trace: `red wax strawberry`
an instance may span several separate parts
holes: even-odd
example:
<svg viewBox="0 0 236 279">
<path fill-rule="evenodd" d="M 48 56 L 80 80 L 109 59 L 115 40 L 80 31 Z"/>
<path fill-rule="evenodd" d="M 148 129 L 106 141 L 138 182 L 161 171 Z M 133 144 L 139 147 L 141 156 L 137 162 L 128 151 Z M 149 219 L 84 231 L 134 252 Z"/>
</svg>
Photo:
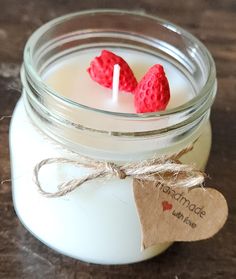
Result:
<svg viewBox="0 0 236 279">
<path fill-rule="evenodd" d="M 99 57 L 95 57 L 93 61 L 91 62 L 90 66 L 87 70 L 90 75 L 91 78 L 102 86 L 112 89 L 113 73 L 113 69 L 115 64 L 119 64 L 120 68 L 119 90 L 133 93 L 137 85 L 137 81 L 132 71 L 126 61 L 122 58 L 109 51 L 105 50 L 102 50 L 101 54 Z"/>
<path fill-rule="evenodd" d="M 134 99 L 136 111 L 137 113 L 154 112 L 162 110 L 165 110 L 170 98 L 170 93 L 169 84 L 167 79 L 162 65 L 157 64 L 152 66 L 144 76 L 138 84 L 134 92 Z"/>
</svg>

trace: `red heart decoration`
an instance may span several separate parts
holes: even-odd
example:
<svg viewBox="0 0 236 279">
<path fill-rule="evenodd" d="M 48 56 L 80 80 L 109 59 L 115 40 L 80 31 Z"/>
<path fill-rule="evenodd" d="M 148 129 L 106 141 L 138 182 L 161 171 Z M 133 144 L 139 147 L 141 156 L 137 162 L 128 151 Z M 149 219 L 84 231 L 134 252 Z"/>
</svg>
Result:
<svg viewBox="0 0 236 279">
<path fill-rule="evenodd" d="M 167 210 L 171 210 L 172 208 L 172 204 L 170 203 L 167 202 L 169 201 L 163 201 L 162 203 L 163 211 Z"/>
</svg>

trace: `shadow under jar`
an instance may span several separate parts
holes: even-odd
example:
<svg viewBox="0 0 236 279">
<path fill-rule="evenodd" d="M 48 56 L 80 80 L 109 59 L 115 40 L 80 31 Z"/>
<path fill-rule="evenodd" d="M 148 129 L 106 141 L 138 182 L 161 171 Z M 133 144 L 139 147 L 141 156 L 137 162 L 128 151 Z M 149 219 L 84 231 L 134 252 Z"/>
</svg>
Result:
<svg viewBox="0 0 236 279">
<path fill-rule="evenodd" d="M 108 180 L 98 179 L 86 183 L 68 195 L 58 198 L 46 198 L 39 193 L 32 179 L 34 166 L 43 159 L 54 157 L 77 159 L 82 155 L 101 160 L 106 160 L 120 164 L 149 158 L 155 155 L 171 154 L 179 151 L 197 140 L 192 150 L 180 159 L 185 163 L 194 164 L 200 169 L 204 169 L 209 155 L 211 143 L 211 130 L 209 120 L 210 109 L 216 93 L 216 78 L 214 62 L 206 48 L 194 37 L 184 30 L 164 20 L 146 15 L 116 10 L 96 10 L 70 14 L 56 19 L 42 26 L 29 39 L 24 50 L 24 61 L 21 73 L 23 93 L 15 109 L 11 124 L 10 137 L 13 200 L 15 209 L 20 220 L 29 231 L 42 242 L 61 253 L 85 261 L 102 264 L 122 264 L 143 261 L 159 254 L 172 243 L 162 243 L 141 251 L 141 228 L 133 195 L 131 178 L 122 179 L 112 178 Z M 167 75 L 174 75 L 170 80 L 171 93 L 175 91 L 178 81 L 176 77 L 182 77 L 190 89 L 185 92 L 186 100 L 180 104 L 175 105 L 176 94 L 172 93 L 172 106 L 161 112 L 140 114 L 118 111 L 113 111 L 103 108 L 80 103 L 62 94 L 47 83 L 46 78 L 50 76 L 50 72 L 72 58 L 79 60 L 84 54 L 99 54 L 100 49 L 108 49 L 123 53 L 128 60 L 147 56 L 147 62 L 151 56 L 154 61 L 163 61 L 167 66 Z M 57 190 L 57 185 L 64 181 L 70 180 L 88 172 L 88 170 L 70 165 L 61 165 L 43 167 L 40 176 L 40 180 L 45 190 L 49 192 Z M 77 94 L 86 94 L 86 87 L 83 92 Z"/>
</svg>

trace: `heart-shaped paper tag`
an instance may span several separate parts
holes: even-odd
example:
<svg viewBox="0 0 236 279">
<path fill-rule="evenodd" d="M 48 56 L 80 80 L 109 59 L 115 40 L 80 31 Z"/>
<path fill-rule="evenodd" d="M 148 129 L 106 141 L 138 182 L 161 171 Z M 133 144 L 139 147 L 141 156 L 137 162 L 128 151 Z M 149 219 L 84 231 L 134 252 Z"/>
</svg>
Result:
<svg viewBox="0 0 236 279">
<path fill-rule="evenodd" d="M 200 187 L 191 189 L 185 188 L 170 187 L 153 182 L 134 179 L 133 186 L 135 200 L 142 228 L 143 241 L 143 247 L 147 248 L 158 243 L 173 241 L 195 241 L 210 238 L 222 228 L 227 218 L 228 212 L 227 202 L 221 193 L 212 188 L 202 188 Z"/>
</svg>

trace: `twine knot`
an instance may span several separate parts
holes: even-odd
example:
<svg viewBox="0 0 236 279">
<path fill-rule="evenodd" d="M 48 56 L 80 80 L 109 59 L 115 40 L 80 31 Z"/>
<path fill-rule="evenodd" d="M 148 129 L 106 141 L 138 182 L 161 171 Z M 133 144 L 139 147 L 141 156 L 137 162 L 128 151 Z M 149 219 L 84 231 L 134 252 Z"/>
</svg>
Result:
<svg viewBox="0 0 236 279">
<path fill-rule="evenodd" d="M 119 166 L 111 162 L 106 162 L 106 167 L 112 174 L 116 176 L 120 179 L 125 179 L 127 175 L 126 174 Z"/>
</svg>

